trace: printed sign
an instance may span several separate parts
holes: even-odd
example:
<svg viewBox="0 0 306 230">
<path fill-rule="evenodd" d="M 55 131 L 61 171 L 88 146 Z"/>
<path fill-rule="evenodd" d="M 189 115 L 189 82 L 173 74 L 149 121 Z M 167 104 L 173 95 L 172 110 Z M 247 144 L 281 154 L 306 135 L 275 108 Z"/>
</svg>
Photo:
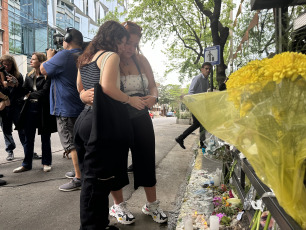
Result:
<svg viewBox="0 0 306 230">
<path fill-rule="evenodd" d="M 204 62 L 209 62 L 213 65 L 219 65 L 220 63 L 220 45 L 218 45 L 216 46 L 208 47 L 204 49 Z"/>
</svg>

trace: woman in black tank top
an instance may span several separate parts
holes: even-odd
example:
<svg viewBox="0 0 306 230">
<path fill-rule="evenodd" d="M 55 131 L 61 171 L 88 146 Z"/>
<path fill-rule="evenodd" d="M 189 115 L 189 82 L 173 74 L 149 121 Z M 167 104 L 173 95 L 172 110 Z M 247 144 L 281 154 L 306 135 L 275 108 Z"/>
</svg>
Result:
<svg viewBox="0 0 306 230">
<path fill-rule="evenodd" d="M 108 213 L 108 196 L 111 190 L 119 189 L 123 185 L 128 184 L 128 177 L 126 171 L 127 159 L 124 155 L 129 146 L 125 145 L 112 149 L 108 148 L 109 143 L 89 143 L 90 138 L 98 133 L 103 131 L 103 135 L 107 134 L 106 130 L 111 129 L 111 124 L 125 114 L 113 114 L 110 122 L 104 121 L 105 126 L 102 131 L 93 125 L 93 119 L 97 111 L 110 109 L 108 108 L 98 108 L 99 105 L 95 102 L 95 108 L 92 110 L 93 96 L 92 96 L 75 123 L 74 132 L 75 133 L 74 140 L 82 176 L 82 186 L 80 204 L 80 213 L 81 225 L 80 229 L 119 229 L 113 226 L 109 226 Z M 117 80 L 119 73 L 119 54 L 123 51 L 127 38 L 130 36 L 123 26 L 114 21 L 106 21 L 99 29 L 97 34 L 85 50 L 78 60 L 78 68 L 77 87 L 80 94 L 93 95 L 93 87 L 99 87 L 97 83 L 101 84 L 104 94 L 114 101 L 113 104 L 120 106 L 125 103 L 141 104 L 141 100 L 136 98 L 131 98 L 120 90 L 117 86 Z M 113 175 L 105 178 L 104 165 L 106 164 L 110 165 L 114 164 L 115 171 Z M 116 162 L 106 162 L 109 156 L 116 157 Z"/>
</svg>

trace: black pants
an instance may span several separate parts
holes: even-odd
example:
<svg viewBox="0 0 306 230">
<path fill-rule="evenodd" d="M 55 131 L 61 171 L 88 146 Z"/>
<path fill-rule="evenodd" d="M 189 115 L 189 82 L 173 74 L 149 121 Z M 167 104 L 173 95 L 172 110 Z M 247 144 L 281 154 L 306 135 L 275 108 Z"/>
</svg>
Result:
<svg viewBox="0 0 306 230">
<path fill-rule="evenodd" d="M 109 216 L 109 201 L 108 197 L 110 193 L 110 186 L 111 180 L 103 181 L 96 179 L 88 178 L 84 178 L 86 179 L 82 179 L 82 187 L 80 199 L 80 213 L 81 225 L 80 230 L 104 230 L 109 223 L 108 214 Z"/>
<path fill-rule="evenodd" d="M 109 202 L 108 197 L 111 190 L 111 184 L 112 180 L 102 181 L 96 178 L 88 178 L 84 173 L 83 167 L 84 159 L 87 150 L 86 146 L 90 135 L 92 124 L 92 114 L 93 114 L 91 109 L 84 109 L 78 118 L 75 124 L 74 131 L 74 142 L 78 156 L 79 163 L 82 175 L 82 186 L 80 200 L 80 217 L 81 225 L 80 229 L 85 230 L 99 230 L 104 229 L 109 223 L 108 214 L 109 216 Z"/>
<path fill-rule="evenodd" d="M 192 116 L 193 120 L 193 124 L 184 131 L 178 138 L 183 140 L 188 136 L 194 131 L 198 128 L 200 127 L 200 140 L 202 143 L 205 139 L 205 130 L 204 128 L 196 118 L 193 114 Z"/>
<path fill-rule="evenodd" d="M 148 187 L 153 187 L 156 183 L 155 157 L 155 136 L 152 121 L 148 113 L 135 118 L 131 119 L 132 130 L 133 134 L 133 143 L 131 147 L 132 160 L 133 164 L 134 187 L 136 190 L 139 186 Z"/>
</svg>

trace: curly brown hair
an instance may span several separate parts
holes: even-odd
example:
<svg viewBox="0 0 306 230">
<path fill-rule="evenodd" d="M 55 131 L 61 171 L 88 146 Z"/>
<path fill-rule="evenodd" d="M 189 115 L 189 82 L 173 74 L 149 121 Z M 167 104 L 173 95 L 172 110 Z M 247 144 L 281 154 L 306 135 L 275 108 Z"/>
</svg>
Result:
<svg viewBox="0 0 306 230">
<path fill-rule="evenodd" d="M 80 68 L 91 61 L 93 57 L 98 51 L 102 50 L 115 52 L 119 51 L 117 46 L 121 41 L 124 37 L 129 38 L 129 34 L 127 30 L 119 23 L 115 21 L 110 20 L 101 25 L 96 35 L 86 48 L 82 55 L 78 58 L 78 62 L 77 64 L 78 68 Z"/>
</svg>

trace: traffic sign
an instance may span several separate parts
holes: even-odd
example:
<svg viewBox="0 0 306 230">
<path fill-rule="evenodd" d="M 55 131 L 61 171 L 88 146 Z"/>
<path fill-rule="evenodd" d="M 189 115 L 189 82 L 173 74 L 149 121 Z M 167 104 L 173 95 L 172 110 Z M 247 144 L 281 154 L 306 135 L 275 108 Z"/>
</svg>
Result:
<svg viewBox="0 0 306 230">
<path fill-rule="evenodd" d="M 215 45 L 217 46 L 208 47 L 204 49 L 204 62 L 209 62 L 213 65 L 219 65 L 220 63 L 220 45 Z"/>
</svg>

